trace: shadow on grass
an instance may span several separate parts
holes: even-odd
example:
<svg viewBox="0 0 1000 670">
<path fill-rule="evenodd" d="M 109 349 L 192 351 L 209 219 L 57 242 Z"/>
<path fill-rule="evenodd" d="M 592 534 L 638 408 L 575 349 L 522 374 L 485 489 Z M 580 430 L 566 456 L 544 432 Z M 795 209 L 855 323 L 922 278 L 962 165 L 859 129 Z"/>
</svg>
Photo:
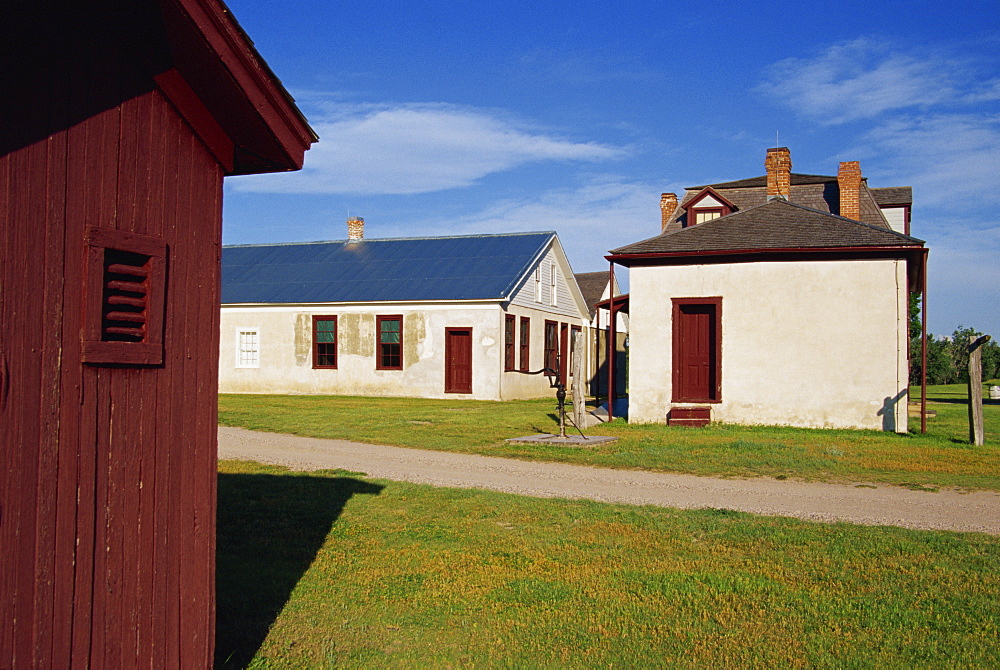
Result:
<svg viewBox="0 0 1000 670">
<path fill-rule="evenodd" d="M 288 600 L 292 591 L 319 551 L 347 502 L 356 494 L 379 494 L 383 487 L 348 477 L 315 477 L 290 475 L 220 474 L 218 480 L 217 580 L 217 609 L 215 666 L 219 668 L 243 668 L 249 663 L 267 635 L 269 628 Z"/>
</svg>

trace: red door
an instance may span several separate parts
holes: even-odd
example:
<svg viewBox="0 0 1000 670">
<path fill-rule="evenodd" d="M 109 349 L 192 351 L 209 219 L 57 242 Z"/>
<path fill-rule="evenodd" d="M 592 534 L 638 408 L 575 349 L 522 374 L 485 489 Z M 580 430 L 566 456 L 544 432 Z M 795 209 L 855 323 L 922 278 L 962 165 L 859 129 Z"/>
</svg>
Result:
<svg viewBox="0 0 1000 670">
<path fill-rule="evenodd" d="M 715 303 L 674 302 L 673 343 L 674 360 L 673 365 L 673 401 L 713 402 L 719 400 L 719 364 L 720 346 L 718 321 L 719 305 Z"/>
<path fill-rule="evenodd" d="M 446 328 L 445 341 L 445 393 L 472 393 L 472 328 Z"/>
</svg>

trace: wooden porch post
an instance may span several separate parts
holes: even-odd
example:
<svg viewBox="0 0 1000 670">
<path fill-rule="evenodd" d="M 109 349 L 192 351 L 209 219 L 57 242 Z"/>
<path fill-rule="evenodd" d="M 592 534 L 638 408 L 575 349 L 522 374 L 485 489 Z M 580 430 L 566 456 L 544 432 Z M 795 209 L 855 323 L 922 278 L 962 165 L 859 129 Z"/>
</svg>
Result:
<svg viewBox="0 0 1000 670">
<path fill-rule="evenodd" d="M 614 263 L 609 263 L 609 288 L 610 300 L 609 313 L 610 317 L 608 345 L 608 422 L 612 421 L 614 417 L 614 411 L 613 407 L 615 398 L 615 372 L 614 365 L 616 349 L 616 320 L 614 306 Z"/>
<path fill-rule="evenodd" d="M 922 255 L 921 280 L 922 301 L 921 316 L 921 411 L 921 434 L 927 434 L 927 376 L 926 372 L 927 368 L 927 266 L 928 252 L 925 248 Z"/>
</svg>

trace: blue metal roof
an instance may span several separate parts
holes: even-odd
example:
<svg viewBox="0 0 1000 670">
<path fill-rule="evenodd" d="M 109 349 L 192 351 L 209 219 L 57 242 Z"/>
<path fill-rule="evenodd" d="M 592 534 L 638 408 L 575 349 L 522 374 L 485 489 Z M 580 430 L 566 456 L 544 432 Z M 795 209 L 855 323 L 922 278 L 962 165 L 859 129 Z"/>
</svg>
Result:
<svg viewBox="0 0 1000 670">
<path fill-rule="evenodd" d="M 510 298 L 518 283 L 548 248 L 553 231 L 493 235 L 379 239 L 262 245 L 242 245 L 224 246 L 222 254 L 222 304 L 480 300 L 501 300 Z"/>
</svg>

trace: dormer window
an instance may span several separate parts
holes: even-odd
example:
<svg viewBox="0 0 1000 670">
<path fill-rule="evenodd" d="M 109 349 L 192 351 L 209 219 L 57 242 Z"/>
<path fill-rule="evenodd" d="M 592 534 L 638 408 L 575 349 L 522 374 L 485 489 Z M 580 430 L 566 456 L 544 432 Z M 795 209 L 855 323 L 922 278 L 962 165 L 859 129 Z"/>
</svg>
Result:
<svg viewBox="0 0 1000 670">
<path fill-rule="evenodd" d="M 706 187 L 682 205 L 686 212 L 686 226 L 696 225 L 722 217 L 736 211 L 736 207 L 728 200 L 710 187 Z"/>
<path fill-rule="evenodd" d="M 724 208 L 720 207 L 699 207 L 689 210 L 693 214 L 694 224 L 699 224 L 724 216 Z"/>
</svg>

